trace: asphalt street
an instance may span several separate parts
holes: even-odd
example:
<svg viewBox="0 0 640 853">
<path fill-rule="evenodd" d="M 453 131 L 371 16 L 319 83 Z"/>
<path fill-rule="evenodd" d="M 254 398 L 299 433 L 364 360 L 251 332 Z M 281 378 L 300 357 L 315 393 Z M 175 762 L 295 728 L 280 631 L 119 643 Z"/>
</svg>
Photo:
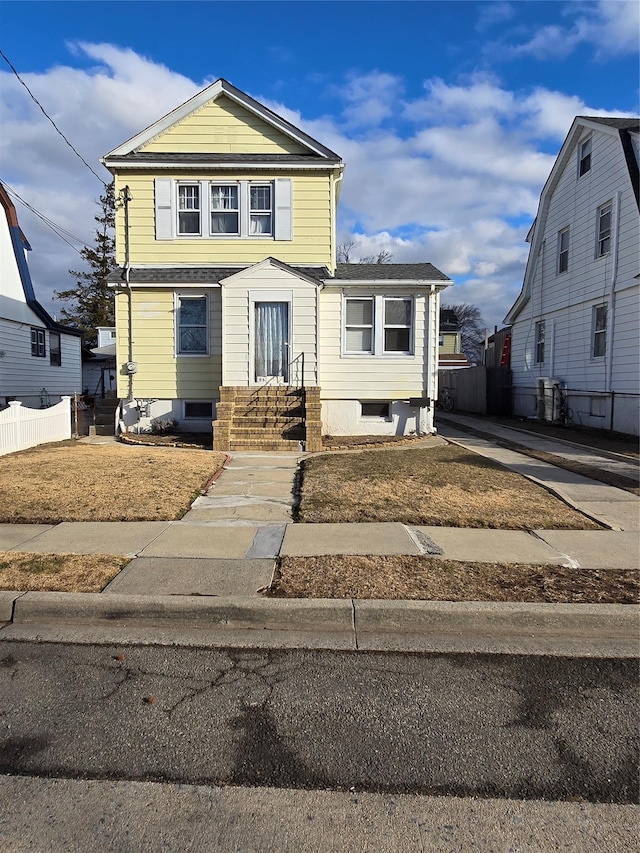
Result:
<svg viewBox="0 0 640 853">
<path fill-rule="evenodd" d="M 639 738 L 637 660 L 455 654 L 419 654 L 278 650 L 207 649 L 130 646 L 122 647 L 4 642 L 0 646 L 0 773 L 72 779 L 121 780 L 325 790 L 616 803 L 637 803 Z"/>
</svg>

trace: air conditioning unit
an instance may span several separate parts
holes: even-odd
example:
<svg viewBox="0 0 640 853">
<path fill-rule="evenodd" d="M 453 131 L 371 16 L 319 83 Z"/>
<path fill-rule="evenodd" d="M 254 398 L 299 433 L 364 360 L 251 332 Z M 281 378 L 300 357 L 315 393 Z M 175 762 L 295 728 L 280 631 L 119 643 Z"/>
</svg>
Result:
<svg viewBox="0 0 640 853">
<path fill-rule="evenodd" d="M 551 377 L 541 377 L 536 380 L 536 414 L 539 419 L 552 423 L 560 422 L 561 380 Z"/>
</svg>

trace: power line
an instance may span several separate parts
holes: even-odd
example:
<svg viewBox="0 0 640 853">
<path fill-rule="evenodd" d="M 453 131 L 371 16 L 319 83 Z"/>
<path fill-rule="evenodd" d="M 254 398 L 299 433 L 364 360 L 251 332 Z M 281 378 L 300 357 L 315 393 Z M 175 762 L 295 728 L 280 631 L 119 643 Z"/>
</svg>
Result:
<svg viewBox="0 0 640 853">
<path fill-rule="evenodd" d="M 44 108 L 40 103 L 20 76 L 16 69 L 0 48 L 0 54 L 12 71 L 18 80 L 25 88 L 34 102 L 40 109 L 44 115 L 51 123 L 56 131 L 76 155 L 98 180 L 105 186 L 105 182 L 94 170 L 82 156 L 64 134 L 58 127 L 55 122 L 48 114 Z"/>
<path fill-rule="evenodd" d="M 9 186 L 6 182 L 2 181 L 3 186 L 7 189 L 8 193 L 26 207 L 30 211 L 39 218 L 58 236 L 77 253 L 82 256 L 81 251 L 76 248 L 67 238 L 68 237 L 84 246 L 85 241 L 75 236 L 62 227 L 58 225 L 23 199 L 18 193 Z"/>
</svg>

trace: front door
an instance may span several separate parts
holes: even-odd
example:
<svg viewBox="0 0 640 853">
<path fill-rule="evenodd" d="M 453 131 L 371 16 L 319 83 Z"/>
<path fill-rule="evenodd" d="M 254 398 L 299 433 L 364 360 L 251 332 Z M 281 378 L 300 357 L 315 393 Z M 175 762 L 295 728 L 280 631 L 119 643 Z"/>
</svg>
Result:
<svg viewBox="0 0 640 853">
<path fill-rule="evenodd" d="M 256 382 L 261 384 L 271 380 L 286 384 L 288 380 L 289 348 L 289 302 L 255 302 L 255 374 Z"/>
</svg>

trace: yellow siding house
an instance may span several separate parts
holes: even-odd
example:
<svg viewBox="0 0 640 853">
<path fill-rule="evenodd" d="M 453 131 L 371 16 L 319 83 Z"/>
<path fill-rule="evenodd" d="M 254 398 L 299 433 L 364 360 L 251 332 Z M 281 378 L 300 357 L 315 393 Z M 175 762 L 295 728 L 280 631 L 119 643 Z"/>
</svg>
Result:
<svg viewBox="0 0 640 853">
<path fill-rule="evenodd" d="M 148 429 L 155 420 L 173 420 L 185 431 L 214 430 L 214 444 L 218 449 L 320 447 L 322 434 L 399 434 L 433 432 L 432 401 L 437 397 L 438 320 L 440 291 L 454 282 L 430 264 L 336 264 L 336 212 L 344 166 L 339 156 L 226 81 L 219 80 L 102 158 L 114 176 L 118 207 L 116 240 L 118 265 L 109 278 L 116 292 L 118 395 L 124 402 L 124 426 Z"/>
</svg>

